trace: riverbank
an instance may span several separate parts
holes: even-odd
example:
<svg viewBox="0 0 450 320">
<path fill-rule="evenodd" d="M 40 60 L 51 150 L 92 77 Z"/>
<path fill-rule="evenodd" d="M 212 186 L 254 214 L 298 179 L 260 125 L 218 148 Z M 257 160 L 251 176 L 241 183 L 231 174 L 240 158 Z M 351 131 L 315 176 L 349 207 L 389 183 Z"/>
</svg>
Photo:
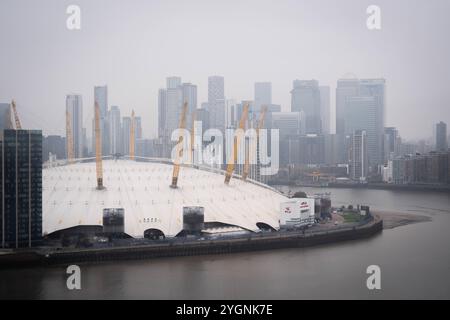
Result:
<svg viewBox="0 0 450 320">
<path fill-rule="evenodd" d="M 408 213 L 403 212 L 393 211 L 373 210 L 376 215 L 380 216 L 383 221 L 383 229 L 391 229 L 411 224 L 418 223 L 427 222 L 432 221 L 431 217 L 423 215 Z"/>
<path fill-rule="evenodd" d="M 228 239 L 178 242 L 163 242 L 150 245 L 87 249 L 42 249 L 34 251 L 21 251 L 0 255 L 0 267 L 11 267 L 37 265 L 61 265 L 73 263 L 97 263 L 108 261 L 148 259 L 162 257 L 190 256 L 197 255 L 220 254 L 290 248 L 305 247 L 324 244 L 370 237 L 382 231 L 383 227 L 383 220 L 377 215 L 363 223 L 355 224 L 341 225 L 334 228 L 324 228 L 320 227 L 305 231 L 275 232 L 255 235 L 248 237 Z"/>
</svg>

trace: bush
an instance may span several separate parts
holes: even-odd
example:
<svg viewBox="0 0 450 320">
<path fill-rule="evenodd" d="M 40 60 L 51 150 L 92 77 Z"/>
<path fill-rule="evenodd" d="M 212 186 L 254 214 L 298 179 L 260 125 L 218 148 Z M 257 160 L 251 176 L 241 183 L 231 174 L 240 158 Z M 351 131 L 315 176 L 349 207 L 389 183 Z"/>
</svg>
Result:
<svg viewBox="0 0 450 320">
<path fill-rule="evenodd" d="M 301 191 L 297 191 L 293 196 L 293 198 L 306 198 L 307 196 L 305 192 Z"/>
</svg>

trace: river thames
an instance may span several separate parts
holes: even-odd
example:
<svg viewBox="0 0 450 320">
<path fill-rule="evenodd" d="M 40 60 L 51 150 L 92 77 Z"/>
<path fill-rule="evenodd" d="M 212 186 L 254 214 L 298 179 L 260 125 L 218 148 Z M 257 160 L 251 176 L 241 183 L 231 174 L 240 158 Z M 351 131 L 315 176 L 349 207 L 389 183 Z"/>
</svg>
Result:
<svg viewBox="0 0 450 320">
<path fill-rule="evenodd" d="M 81 265 L 81 290 L 69 291 L 66 286 L 67 275 L 64 267 L 37 268 L 0 270 L 0 298 L 63 299 L 417 299 L 450 299 L 450 194 L 425 192 L 343 189 L 301 188 L 309 194 L 317 192 L 331 192 L 333 206 L 352 204 L 365 204 L 376 210 L 397 211 L 431 217 L 431 221 L 407 225 L 385 230 L 372 238 L 313 247 L 222 255 L 167 258 L 142 261 L 126 261 L 96 265 Z M 381 269 L 381 290 L 368 290 L 366 284 L 366 268 L 370 265 L 378 265 Z M 279 187 L 284 192 L 288 191 L 288 187 Z"/>
</svg>

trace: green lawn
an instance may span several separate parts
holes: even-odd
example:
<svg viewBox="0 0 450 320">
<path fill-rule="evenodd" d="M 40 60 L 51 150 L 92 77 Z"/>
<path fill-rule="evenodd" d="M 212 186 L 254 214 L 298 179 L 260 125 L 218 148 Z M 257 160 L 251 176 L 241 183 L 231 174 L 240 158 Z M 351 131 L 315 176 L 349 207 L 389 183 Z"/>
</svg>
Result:
<svg viewBox="0 0 450 320">
<path fill-rule="evenodd" d="M 349 212 L 345 212 L 343 213 L 344 221 L 347 222 L 358 222 L 360 221 L 362 217 L 361 216 L 359 213 Z"/>
</svg>

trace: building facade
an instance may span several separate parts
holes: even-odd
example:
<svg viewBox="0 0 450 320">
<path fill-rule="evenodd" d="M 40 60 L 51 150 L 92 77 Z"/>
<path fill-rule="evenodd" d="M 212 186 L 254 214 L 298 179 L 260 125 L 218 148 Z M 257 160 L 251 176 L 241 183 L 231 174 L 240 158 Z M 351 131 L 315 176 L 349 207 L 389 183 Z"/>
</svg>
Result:
<svg viewBox="0 0 450 320">
<path fill-rule="evenodd" d="M 1 159 L 0 174 L 2 181 L 1 185 L 0 230 L 1 247 L 6 248 L 11 248 L 30 247 L 38 244 L 42 237 L 42 132 L 37 130 L 3 130 L 3 138 L 0 142 L 1 146 Z"/>
</svg>

